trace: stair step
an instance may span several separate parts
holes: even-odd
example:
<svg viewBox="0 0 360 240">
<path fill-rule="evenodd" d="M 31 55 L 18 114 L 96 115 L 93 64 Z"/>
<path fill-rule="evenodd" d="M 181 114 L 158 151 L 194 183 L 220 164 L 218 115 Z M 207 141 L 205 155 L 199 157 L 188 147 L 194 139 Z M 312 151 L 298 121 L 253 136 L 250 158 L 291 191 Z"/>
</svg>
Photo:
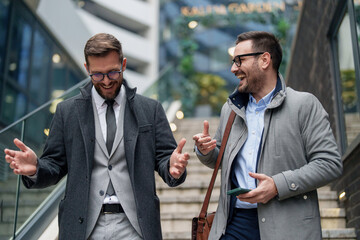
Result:
<svg viewBox="0 0 360 240">
<path fill-rule="evenodd" d="M 336 230 L 330 229 L 322 229 L 323 240 L 356 240 L 356 233 L 354 228 L 345 228 L 343 229 L 334 229 Z M 166 240 L 187 240 L 191 239 L 191 225 L 188 231 L 171 232 L 167 232 L 163 230 L 163 239 Z"/>
<path fill-rule="evenodd" d="M 341 208 L 326 208 L 324 209 L 320 209 L 321 223 L 322 228 L 325 229 L 337 229 L 346 228 L 345 209 Z"/>
<path fill-rule="evenodd" d="M 327 239 L 336 240 L 342 240 L 349 239 L 356 240 L 356 230 L 353 228 L 343 228 L 341 229 L 322 229 L 322 236 L 323 240 Z"/>
</svg>

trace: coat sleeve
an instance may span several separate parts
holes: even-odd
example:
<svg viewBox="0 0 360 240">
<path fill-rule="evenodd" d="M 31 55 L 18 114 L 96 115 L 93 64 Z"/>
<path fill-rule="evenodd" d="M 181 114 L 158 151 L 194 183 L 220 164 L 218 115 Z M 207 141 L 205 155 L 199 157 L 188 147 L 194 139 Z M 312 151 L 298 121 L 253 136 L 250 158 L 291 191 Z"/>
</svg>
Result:
<svg viewBox="0 0 360 240">
<path fill-rule="evenodd" d="M 186 170 L 178 180 L 172 177 L 169 171 L 170 163 L 170 159 L 171 155 L 177 146 L 176 142 L 174 138 L 171 130 L 164 110 L 160 103 L 157 102 L 155 112 L 155 148 L 156 148 L 155 152 L 156 164 L 155 169 L 159 174 L 166 184 L 167 183 L 170 187 L 177 186 L 185 181 L 187 173 Z"/>
<path fill-rule="evenodd" d="M 65 154 L 65 148 L 63 138 L 63 118 L 61 108 L 61 104 L 59 104 L 56 111 L 50 126 L 50 130 L 49 135 L 46 141 L 43 153 L 39 159 L 38 157 L 37 177 L 35 182 L 26 176 L 22 176 L 23 184 L 28 188 L 44 188 L 56 184 L 66 175 L 67 171 L 67 166 Z"/>
<path fill-rule="evenodd" d="M 288 170 L 272 176 L 277 187 L 279 200 L 282 200 L 296 195 L 314 190 L 319 187 L 323 186 L 334 180 L 342 174 L 342 163 L 335 139 L 332 132 L 328 118 L 328 115 L 316 97 L 309 93 L 306 98 L 306 102 L 303 101 L 298 110 L 298 116 L 299 126 L 304 147 L 304 152 L 307 164 L 297 169 Z"/>
</svg>

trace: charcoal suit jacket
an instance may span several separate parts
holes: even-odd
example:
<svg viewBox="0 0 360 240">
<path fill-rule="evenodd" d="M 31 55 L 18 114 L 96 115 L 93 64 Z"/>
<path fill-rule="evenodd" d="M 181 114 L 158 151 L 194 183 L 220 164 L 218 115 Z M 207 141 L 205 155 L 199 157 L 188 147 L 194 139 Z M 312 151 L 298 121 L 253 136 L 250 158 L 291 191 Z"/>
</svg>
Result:
<svg viewBox="0 0 360 240">
<path fill-rule="evenodd" d="M 87 220 L 88 201 L 94 158 L 95 134 L 95 127 L 91 93 L 92 83 L 88 82 L 81 90 L 80 94 L 58 104 L 57 109 L 50 127 L 50 132 L 42 155 L 38 160 L 38 167 L 37 178 L 35 182 L 23 176 L 23 183 L 28 188 L 43 188 L 57 183 L 67 174 L 67 180 L 65 194 L 59 205 L 59 239 L 85 239 Z M 156 239 L 162 239 L 160 217 L 159 199 L 156 194 L 154 170 L 158 172 L 162 179 L 171 187 L 181 184 L 186 179 L 186 172 L 178 179 L 174 179 L 169 172 L 169 163 L 170 157 L 177 145 L 169 126 L 164 110 L 159 102 L 136 94 L 136 89 L 130 88 L 124 79 L 122 87 L 126 87 L 126 103 L 124 117 L 124 141 L 125 155 L 136 204 L 137 216 L 143 238 L 151 240 Z"/>
</svg>

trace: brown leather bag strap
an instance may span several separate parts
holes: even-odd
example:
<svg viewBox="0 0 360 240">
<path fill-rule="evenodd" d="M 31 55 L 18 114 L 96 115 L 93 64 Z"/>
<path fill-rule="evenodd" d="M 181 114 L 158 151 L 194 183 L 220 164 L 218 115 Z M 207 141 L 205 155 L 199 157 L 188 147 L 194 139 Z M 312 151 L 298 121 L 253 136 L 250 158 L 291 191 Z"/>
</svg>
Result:
<svg viewBox="0 0 360 240">
<path fill-rule="evenodd" d="M 220 150 L 217 159 L 216 163 L 211 180 L 204 200 L 201 211 L 199 216 L 199 220 L 205 219 L 210 199 L 218 171 L 221 161 L 224 151 L 229 135 L 232 125 L 236 115 L 234 111 L 231 111 L 226 127 L 221 144 Z"/>
</svg>

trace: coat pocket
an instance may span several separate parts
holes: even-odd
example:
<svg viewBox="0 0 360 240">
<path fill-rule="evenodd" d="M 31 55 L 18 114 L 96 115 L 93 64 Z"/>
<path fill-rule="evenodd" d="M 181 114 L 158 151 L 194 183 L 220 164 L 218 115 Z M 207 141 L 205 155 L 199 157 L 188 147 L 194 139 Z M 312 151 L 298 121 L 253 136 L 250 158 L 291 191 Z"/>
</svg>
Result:
<svg viewBox="0 0 360 240">
<path fill-rule="evenodd" d="M 142 133 L 151 132 L 153 128 L 152 124 L 146 124 L 148 125 L 139 126 L 139 133 Z"/>
</svg>

